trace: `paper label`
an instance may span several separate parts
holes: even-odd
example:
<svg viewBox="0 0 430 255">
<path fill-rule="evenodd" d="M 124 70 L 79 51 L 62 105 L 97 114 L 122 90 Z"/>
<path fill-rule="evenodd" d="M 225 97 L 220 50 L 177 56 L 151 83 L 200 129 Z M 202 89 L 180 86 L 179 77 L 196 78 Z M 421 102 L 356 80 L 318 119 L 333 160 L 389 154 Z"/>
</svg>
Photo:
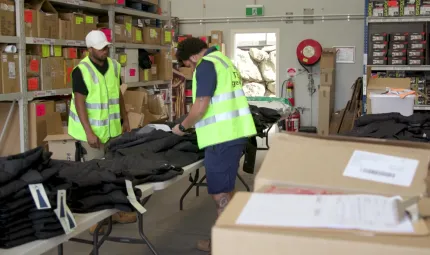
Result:
<svg viewBox="0 0 430 255">
<path fill-rule="evenodd" d="M 399 198 L 395 197 L 390 198 L 381 196 L 369 195 L 302 195 L 280 194 L 265 194 L 253 193 L 237 219 L 236 224 L 241 225 L 279 227 L 308 228 L 345 229 L 387 233 L 413 233 L 414 229 L 409 217 L 399 217 L 397 205 Z"/>
<path fill-rule="evenodd" d="M 142 40 L 142 32 L 139 28 L 139 30 L 136 30 L 136 41 L 141 42 Z"/>
<path fill-rule="evenodd" d="M 144 71 L 144 81 L 148 81 L 149 79 L 149 71 L 150 70 L 146 69 Z"/>
<path fill-rule="evenodd" d="M 94 17 L 92 16 L 86 16 L 86 24 L 93 24 L 94 22 Z"/>
<path fill-rule="evenodd" d="M 151 70 L 152 75 L 156 75 L 157 73 L 157 67 L 155 66 L 153 66 L 152 65 Z"/>
<path fill-rule="evenodd" d="M 123 54 L 124 55 L 120 55 L 120 59 L 119 60 L 120 64 L 125 64 L 127 61 L 127 55 Z"/>
<path fill-rule="evenodd" d="M 82 17 L 77 17 L 75 18 L 75 22 L 78 26 L 79 25 L 84 23 L 84 18 Z"/>
<path fill-rule="evenodd" d="M 74 59 L 78 58 L 77 57 L 77 49 L 75 48 L 69 48 L 68 50 L 69 58 Z"/>
<path fill-rule="evenodd" d="M 11 79 L 16 79 L 16 67 L 15 62 L 8 62 L 8 78 Z"/>
<path fill-rule="evenodd" d="M 374 8 L 373 12 L 373 16 L 376 17 L 382 17 L 384 12 L 384 9 L 382 8 Z"/>
<path fill-rule="evenodd" d="M 365 180 L 389 184 L 408 187 L 412 184 L 419 162 L 418 160 L 398 157 L 356 150 L 351 157 L 347 166 L 346 167 L 343 175 L 349 177 Z"/>
<path fill-rule="evenodd" d="M 405 6 L 404 9 L 404 16 L 415 16 L 415 6 L 411 5 L 412 6 Z"/>
<path fill-rule="evenodd" d="M 131 33 L 132 25 L 131 23 L 126 23 L 126 31 L 129 33 Z"/>
<path fill-rule="evenodd" d="M 50 46 L 48 45 L 42 45 L 42 57 L 45 58 L 50 56 Z"/>
<path fill-rule="evenodd" d="M 66 190 L 58 190 L 57 193 L 57 207 L 54 211 L 62 226 L 66 234 L 67 234 L 74 230 L 77 226 L 76 220 L 75 219 L 70 209 L 67 205 L 66 200 Z"/>
<path fill-rule="evenodd" d="M 32 59 L 31 61 L 30 59 L 29 67 L 32 72 L 39 72 L 39 61 L 34 59 Z"/>
<path fill-rule="evenodd" d="M 28 78 L 28 89 L 29 91 L 33 91 L 38 90 L 38 78 L 32 77 L 34 78 Z"/>
<path fill-rule="evenodd" d="M 45 190 L 43 184 L 30 184 L 29 187 L 34 202 L 38 210 L 50 209 L 51 207 L 50 203 Z"/>
<path fill-rule="evenodd" d="M 388 16 L 399 16 L 399 8 L 398 6 L 396 7 L 389 7 L 388 10 Z"/>
<path fill-rule="evenodd" d="M 170 31 L 165 31 L 165 41 L 166 43 L 170 43 L 172 40 L 171 35 L 172 35 Z"/>
<path fill-rule="evenodd" d="M 430 13 L 430 5 L 426 6 L 421 6 L 420 13 L 422 15 L 429 15 Z"/>
<path fill-rule="evenodd" d="M 45 116 L 46 112 L 46 106 L 43 104 L 37 104 L 36 107 L 36 116 L 39 117 Z"/>
<path fill-rule="evenodd" d="M 33 21 L 33 14 L 32 10 L 25 10 L 24 13 L 24 22 L 27 23 L 32 23 Z"/>
<path fill-rule="evenodd" d="M 58 190 L 57 195 L 57 207 L 59 210 L 59 215 L 61 218 L 65 218 L 66 216 L 66 190 Z"/>
<path fill-rule="evenodd" d="M 124 4 L 125 2 L 125 0 L 117 0 L 117 4 Z"/>
<path fill-rule="evenodd" d="M 61 57 L 62 55 L 62 46 L 54 46 L 54 56 L 57 57 Z"/>
<path fill-rule="evenodd" d="M 150 38 L 155 39 L 157 38 L 157 31 L 154 29 L 150 29 Z"/>
<path fill-rule="evenodd" d="M 136 69 L 133 68 L 129 70 L 129 76 L 133 77 L 136 76 Z"/>
</svg>

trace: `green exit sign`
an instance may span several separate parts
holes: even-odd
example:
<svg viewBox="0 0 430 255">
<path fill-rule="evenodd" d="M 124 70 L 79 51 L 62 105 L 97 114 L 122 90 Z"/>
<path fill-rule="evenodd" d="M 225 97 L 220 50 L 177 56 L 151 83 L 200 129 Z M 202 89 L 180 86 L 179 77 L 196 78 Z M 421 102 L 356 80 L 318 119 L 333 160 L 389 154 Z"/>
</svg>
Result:
<svg viewBox="0 0 430 255">
<path fill-rule="evenodd" d="M 246 8 L 246 15 L 247 17 L 258 16 L 263 16 L 264 14 L 264 6 L 262 5 L 247 5 Z"/>
</svg>

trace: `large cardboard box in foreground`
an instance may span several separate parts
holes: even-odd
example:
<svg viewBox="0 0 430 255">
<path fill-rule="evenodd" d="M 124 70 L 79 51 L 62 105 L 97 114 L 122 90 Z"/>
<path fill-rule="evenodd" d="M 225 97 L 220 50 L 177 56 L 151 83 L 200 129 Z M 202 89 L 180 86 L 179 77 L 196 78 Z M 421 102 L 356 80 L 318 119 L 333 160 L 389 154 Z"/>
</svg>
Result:
<svg viewBox="0 0 430 255">
<path fill-rule="evenodd" d="M 342 255 L 346 254 L 351 255 L 374 255 L 379 254 L 402 255 L 425 255 L 430 254 L 430 236 L 410 235 L 389 235 L 385 234 L 375 235 L 368 233 L 349 231 L 322 229 L 304 229 L 280 227 L 271 227 L 243 225 L 237 224 L 240 215 L 253 194 L 240 192 L 236 194 L 216 223 L 212 230 L 212 255 L 235 255 L 239 254 L 254 255 Z M 426 223 L 430 228 L 430 222 Z"/>
<path fill-rule="evenodd" d="M 302 187 L 327 188 L 357 193 L 364 192 L 391 196 L 395 195 L 406 196 L 419 196 L 427 194 L 430 144 L 370 139 L 362 139 L 349 137 L 335 136 L 324 137 L 313 135 L 282 133 L 274 136 L 271 140 L 271 147 L 264 160 L 255 180 L 254 190 L 258 190 L 267 185 L 286 185 L 292 187 Z M 389 157 L 398 157 L 408 162 L 416 163 L 416 167 L 410 170 L 405 166 L 392 164 L 398 159 Z M 355 178 L 350 177 L 350 169 L 360 170 Z M 396 169 L 391 170 L 386 168 Z"/>
</svg>

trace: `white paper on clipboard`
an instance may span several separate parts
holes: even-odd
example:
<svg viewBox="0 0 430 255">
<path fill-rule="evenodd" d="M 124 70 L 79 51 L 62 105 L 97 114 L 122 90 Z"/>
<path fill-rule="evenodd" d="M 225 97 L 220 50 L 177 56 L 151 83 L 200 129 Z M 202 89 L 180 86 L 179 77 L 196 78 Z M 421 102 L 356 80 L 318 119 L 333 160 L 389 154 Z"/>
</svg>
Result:
<svg viewBox="0 0 430 255">
<path fill-rule="evenodd" d="M 355 46 L 336 46 L 332 48 L 335 48 L 336 50 L 336 63 L 348 63 L 352 64 L 355 63 L 355 50 L 356 52 Z"/>
</svg>

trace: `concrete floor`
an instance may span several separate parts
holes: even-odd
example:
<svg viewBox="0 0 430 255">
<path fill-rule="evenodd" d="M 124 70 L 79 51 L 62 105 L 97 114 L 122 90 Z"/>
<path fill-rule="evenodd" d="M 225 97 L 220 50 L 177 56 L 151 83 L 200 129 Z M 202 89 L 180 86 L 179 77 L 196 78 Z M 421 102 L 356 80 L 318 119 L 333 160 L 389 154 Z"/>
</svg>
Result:
<svg viewBox="0 0 430 255">
<path fill-rule="evenodd" d="M 194 188 L 185 199 L 183 212 L 179 210 L 179 200 L 182 194 L 189 185 L 188 178 L 184 178 L 182 181 L 174 185 L 163 191 L 155 193 L 145 207 L 148 211 L 144 215 L 144 231 L 150 240 L 156 248 L 160 255 L 203 255 L 207 253 L 197 251 L 195 247 L 198 240 L 209 238 L 211 227 L 214 223 L 216 218 L 215 204 L 207 193 L 206 188 L 201 188 L 200 196 L 196 198 Z M 100 255 L 147 255 L 152 254 L 146 245 L 132 244 L 125 244 L 106 242 L 100 250 Z M 138 238 L 137 224 L 130 224 L 128 225 L 114 225 L 111 236 L 124 236 Z M 88 245 L 70 242 L 64 244 L 64 255 L 78 255 L 89 254 L 92 247 Z M 241 171 L 241 175 L 252 188 L 254 176 Z M 266 152 L 262 151 L 257 154 L 256 170 L 259 168 Z M 87 233 L 83 233 L 79 238 L 91 240 L 91 236 Z M 246 189 L 238 180 L 237 185 L 237 190 L 241 191 Z M 52 255 L 57 254 L 55 249 L 43 255 Z"/>
</svg>

